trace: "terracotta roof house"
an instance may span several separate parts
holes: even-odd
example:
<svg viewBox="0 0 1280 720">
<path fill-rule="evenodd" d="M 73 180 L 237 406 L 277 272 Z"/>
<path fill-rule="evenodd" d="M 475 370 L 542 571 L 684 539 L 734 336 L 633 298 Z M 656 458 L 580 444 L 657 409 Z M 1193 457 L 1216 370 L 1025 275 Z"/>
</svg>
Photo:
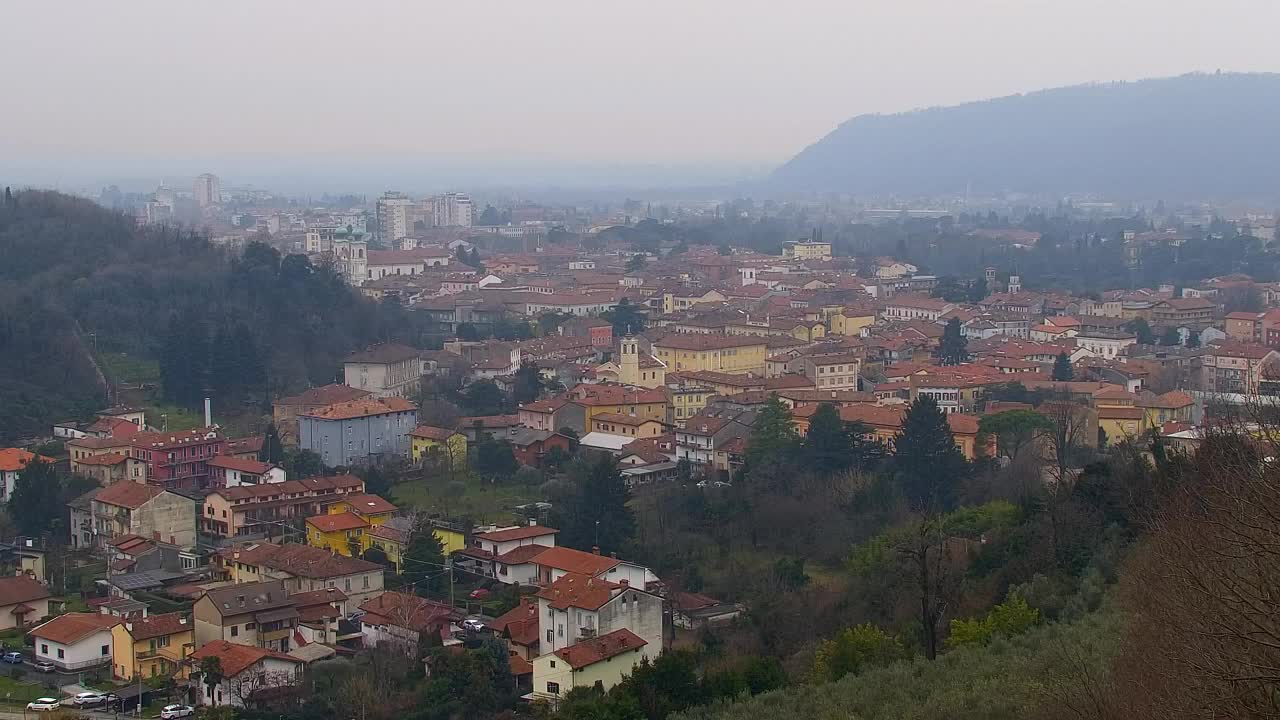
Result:
<svg viewBox="0 0 1280 720">
<path fill-rule="evenodd" d="M 293 543 L 277 544 L 263 542 L 231 547 L 219 552 L 219 559 L 232 579 L 238 583 L 278 580 L 283 581 L 291 592 L 337 588 L 357 604 L 383 593 L 384 567 L 378 564 L 337 554 L 311 546 Z"/>
<path fill-rule="evenodd" d="M 363 390 L 343 384 L 332 384 L 310 389 L 298 395 L 279 399 L 273 405 L 273 420 L 278 430 L 282 443 L 289 445 L 297 445 L 297 418 L 300 414 L 316 411 L 327 406 L 368 397 L 373 394 L 368 390 Z"/>
<path fill-rule="evenodd" d="M 93 613 L 67 613 L 34 628 L 30 633 L 35 640 L 35 656 L 37 660 L 46 661 L 65 671 L 75 671 L 97 666 L 112 664 L 112 627 L 122 622 L 121 618 L 112 615 Z"/>
<path fill-rule="evenodd" d="M 7 503 L 12 495 L 20 471 L 36 458 L 44 462 L 53 462 L 53 459 L 42 456 L 38 456 L 28 451 L 18 448 L 1 448 L 0 453 L 0 499 Z"/>
<path fill-rule="evenodd" d="M 223 673 L 222 681 L 211 687 L 200 680 L 197 686 L 201 704 L 208 706 L 227 706 L 242 707 L 253 702 L 260 695 L 275 695 L 287 688 L 293 688 L 300 680 L 303 661 L 289 655 L 256 647 L 231 643 L 225 640 L 217 640 L 206 644 L 190 656 L 192 666 L 198 669 L 204 658 L 217 657 Z"/>
<path fill-rule="evenodd" d="M 46 617 L 50 614 L 49 602 L 51 595 L 45 585 L 29 577 L 21 575 L 0 578 L 0 630 L 23 626 Z"/>
<path fill-rule="evenodd" d="M 624 628 L 588 639 L 543 655 L 533 660 L 533 697 L 554 700 L 561 698 L 575 687 L 600 686 L 606 691 L 617 684 L 639 664 L 648 643 L 638 635 Z"/>
</svg>

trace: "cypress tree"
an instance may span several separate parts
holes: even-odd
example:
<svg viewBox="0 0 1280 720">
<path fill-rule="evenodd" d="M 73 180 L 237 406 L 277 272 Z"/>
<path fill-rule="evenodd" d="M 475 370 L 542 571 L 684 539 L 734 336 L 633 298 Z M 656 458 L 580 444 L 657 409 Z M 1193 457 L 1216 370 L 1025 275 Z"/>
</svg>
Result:
<svg viewBox="0 0 1280 720">
<path fill-rule="evenodd" d="M 1055 359 L 1051 377 L 1055 381 L 1064 382 L 1071 381 L 1074 376 L 1074 371 L 1069 358 L 1065 352 L 1060 353 Z"/>
<path fill-rule="evenodd" d="M 941 412 L 933 399 L 922 396 L 912 403 L 904 417 L 901 431 L 895 440 L 894 453 L 894 469 L 901 488 L 914 511 L 921 512 L 936 512 L 949 510 L 954 507 L 960 483 L 968 476 L 969 464 L 956 446 L 945 414 Z"/>
</svg>

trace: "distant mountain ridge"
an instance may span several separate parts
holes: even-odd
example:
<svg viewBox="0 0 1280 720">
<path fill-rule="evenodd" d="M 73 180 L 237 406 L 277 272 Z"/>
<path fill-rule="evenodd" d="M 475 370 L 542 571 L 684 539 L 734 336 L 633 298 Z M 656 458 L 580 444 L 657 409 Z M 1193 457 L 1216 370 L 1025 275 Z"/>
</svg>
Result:
<svg viewBox="0 0 1280 720">
<path fill-rule="evenodd" d="M 769 182 L 775 190 L 918 194 L 973 191 L 1082 192 L 1118 193 L 1128 196 L 1211 198 L 1280 194 L 1280 73 L 1219 73 L 1060 88 L 958 105 L 888 115 L 874 114 L 854 117 L 774 171 Z"/>
</svg>

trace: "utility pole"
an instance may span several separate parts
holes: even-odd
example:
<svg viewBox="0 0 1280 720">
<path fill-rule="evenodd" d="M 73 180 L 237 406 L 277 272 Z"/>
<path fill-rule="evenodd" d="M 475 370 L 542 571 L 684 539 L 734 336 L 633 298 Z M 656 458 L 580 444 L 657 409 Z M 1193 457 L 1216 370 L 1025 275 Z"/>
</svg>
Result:
<svg viewBox="0 0 1280 720">
<path fill-rule="evenodd" d="M 450 596 L 450 603 L 451 607 L 456 607 L 454 593 L 454 575 L 452 569 L 452 559 L 450 558 L 446 560 L 445 566 L 449 576 Z"/>
</svg>

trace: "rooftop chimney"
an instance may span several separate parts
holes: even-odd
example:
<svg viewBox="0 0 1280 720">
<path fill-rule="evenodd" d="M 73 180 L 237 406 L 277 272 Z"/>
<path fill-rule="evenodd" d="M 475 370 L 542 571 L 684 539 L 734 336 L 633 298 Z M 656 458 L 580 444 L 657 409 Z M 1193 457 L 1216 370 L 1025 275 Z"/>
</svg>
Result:
<svg viewBox="0 0 1280 720">
<path fill-rule="evenodd" d="M 624 578 L 619 581 L 620 582 L 618 583 L 624 587 L 629 587 L 629 580 Z"/>
<path fill-rule="evenodd" d="M 529 518 L 528 521 L 528 526 L 531 527 L 536 527 L 537 525 L 537 519 L 535 518 Z"/>
<path fill-rule="evenodd" d="M 211 398 L 207 397 L 204 400 L 204 426 L 207 428 L 212 425 L 211 410 Z"/>
<path fill-rule="evenodd" d="M 592 553 L 596 555 L 600 555 L 600 549 L 598 545 L 592 547 Z"/>
</svg>

